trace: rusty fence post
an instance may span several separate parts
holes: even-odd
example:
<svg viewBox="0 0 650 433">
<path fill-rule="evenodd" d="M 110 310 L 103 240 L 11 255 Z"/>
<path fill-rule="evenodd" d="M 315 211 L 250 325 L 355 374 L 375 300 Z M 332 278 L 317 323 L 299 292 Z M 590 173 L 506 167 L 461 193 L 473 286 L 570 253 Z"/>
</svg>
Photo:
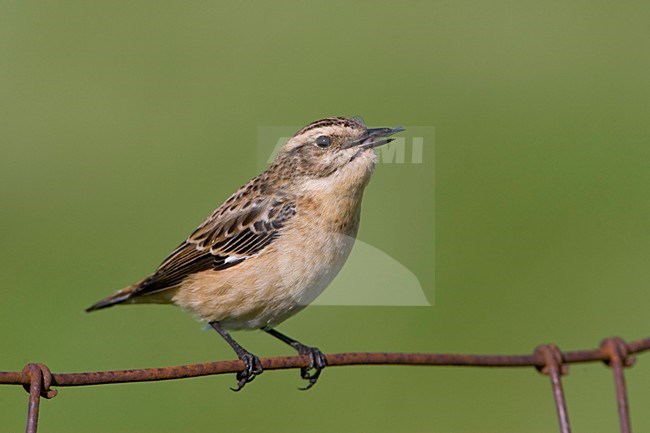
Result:
<svg viewBox="0 0 650 433">
<path fill-rule="evenodd" d="M 41 397 L 49 399 L 57 395 L 57 390 L 51 390 L 50 387 L 52 380 L 52 376 L 48 367 L 40 363 L 30 363 L 23 368 L 22 373 L 25 378 L 25 382 L 29 382 L 29 385 L 24 385 L 25 390 L 29 393 L 28 412 L 26 428 L 26 433 L 37 433 L 40 402 Z"/>
<path fill-rule="evenodd" d="M 628 349 L 627 345 L 623 339 L 619 337 L 606 338 L 602 341 L 600 346 L 603 353 L 606 357 L 605 364 L 611 367 L 613 373 L 616 393 L 619 419 L 621 433 L 631 433 L 631 425 L 628 400 L 624 372 L 624 368 L 634 365 L 635 359 L 628 356 Z"/>
<path fill-rule="evenodd" d="M 552 344 L 538 346 L 535 350 L 535 353 L 540 359 L 542 366 L 537 368 L 541 373 L 549 376 L 551 381 L 557 414 L 561 433 L 570 433 L 571 431 L 568 415 L 567 407 L 561 380 L 562 375 L 568 374 L 568 365 L 564 363 L 562 353 L 556 345 Z"/>
</svg>

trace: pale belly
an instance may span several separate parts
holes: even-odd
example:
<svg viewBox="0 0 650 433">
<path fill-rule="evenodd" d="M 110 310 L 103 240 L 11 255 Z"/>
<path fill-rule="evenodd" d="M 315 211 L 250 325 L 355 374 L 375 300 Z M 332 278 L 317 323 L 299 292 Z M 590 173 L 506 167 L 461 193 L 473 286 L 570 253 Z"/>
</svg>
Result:
<svg viewBox="0 0 650 433">
<path fill-rule="evenodd" d="M 232 328 L 258 328 L 266 326 L 273 327 L 287 319 L 307 306 L 323 292 L 340 271 L 348 257 L 353 246 L 355 238 L 337 233 L 331 233 L 321 239 L 317 240 L 313 238 L 303 240 L 303 246 L 292 242 L 293 250 L 283 255 L 283 259 L 269 263 L 271 269 L 267 275 L 273 275 L 272 284 L 261 290 L 261 302 L 265 305 L 262 314 L 258 314 L 253 317 L 230 318 L 223 321 L 224 326 Z"/>
<path fill-rule="evenodd" d="M 173 303 L 190 310 L 204 321 L 218 321 L 227 329 L 255 329 L 275 326 L 309 305 L 331 282 L 342 268 L 349 255 L 354 243 L 354 236 L 337 233 L 320 233 L 315 236 L 289 239 L 281 237 L 262 254 L 226 270 L 202 272 L 191 277 L 178 289 L 173 297 Z"/>
</svg>

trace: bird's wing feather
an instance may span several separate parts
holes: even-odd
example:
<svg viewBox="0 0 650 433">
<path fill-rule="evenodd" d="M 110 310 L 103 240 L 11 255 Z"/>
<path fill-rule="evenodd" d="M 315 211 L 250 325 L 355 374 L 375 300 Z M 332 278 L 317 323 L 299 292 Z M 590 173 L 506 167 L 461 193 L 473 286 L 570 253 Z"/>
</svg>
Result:
<svg viewBox="0 0 650 433">
<path fill-rule="evenodd" d="M 192 235 L 167 257 L 154 273 L 143 281 L 132 295 L 137 296 L 156 292 L 177 286 L 191 274 L 208 270 L 221 270 L 234 266 L 259 253 L 281 235 L 281 228 L 296 214 L 296 207 L 292 201 L 279 197 L 267 197 L 241 201 L 237 204 L 231 204 L 230 200 L 217 209 Z"/>
</svg>

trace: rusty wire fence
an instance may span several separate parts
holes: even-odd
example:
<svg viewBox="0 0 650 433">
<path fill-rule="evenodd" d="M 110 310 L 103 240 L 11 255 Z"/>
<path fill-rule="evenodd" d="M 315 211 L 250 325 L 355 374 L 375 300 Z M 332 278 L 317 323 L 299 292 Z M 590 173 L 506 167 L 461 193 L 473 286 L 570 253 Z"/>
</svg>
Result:
<svg viewBox="0 0 650 433">
<path fill-rule="evenodd" d="M 605 338 L 597 349 L 563 352 L 554 344 L 539 345 L 532 354 L 520 355 L 479 355 L 411 353 L 345 353 L 325 355 L 328 366 L 375 365 L 452 366 L 497 367 L 533 367 L 550 378 L 555 405 L 561 433 L 571 432 L 567 405 L 563 390 L 561 376 L 568 374 L 568 365 L 574 363 L 604 362 L 613 372 L 620 429 L 621 433 L 631 433 L 631 427 L 624 369 L 633 365 L 635 360 L 632 355 L 650 350 L 650 337 L 641 340 L 626 342 L 618 337 Z M 19 372 L 0 372 L 0 384 L 22 385 L 29 394 L 26 433 L 33 433 L 37 431 L 39 409 L 41 398 L 51 399 L 58 394 L 52 387 L 66 387 L 135 382 L 159 381 L 238 372 L 244 367 L 240 360 L 233 360 L 157 368 L 78 373 L 52 373 L 46 365 L 41 363 L 29 363 Z M 260 358 L 265 370 L 301 368 L 309 365 L 309 356 Z"/>
</svg>

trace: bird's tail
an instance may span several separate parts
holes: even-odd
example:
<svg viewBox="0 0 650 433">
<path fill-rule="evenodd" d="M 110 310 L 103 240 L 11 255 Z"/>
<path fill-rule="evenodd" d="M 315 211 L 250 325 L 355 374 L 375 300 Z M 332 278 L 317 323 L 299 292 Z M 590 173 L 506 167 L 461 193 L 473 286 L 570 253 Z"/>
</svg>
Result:
<svg viewBox="0 0 650 433">
<path fill-rule="evenodd" d="M 137 283 L 120 290 L 113 294 L 99 301 L 86 309 L 85 308 L 85 312 L 90 312 L 106 308 L 114 305 L 128 302 L 131 298 L 134 293 L 139 287 L 141 283 Z"/>
</svg>

